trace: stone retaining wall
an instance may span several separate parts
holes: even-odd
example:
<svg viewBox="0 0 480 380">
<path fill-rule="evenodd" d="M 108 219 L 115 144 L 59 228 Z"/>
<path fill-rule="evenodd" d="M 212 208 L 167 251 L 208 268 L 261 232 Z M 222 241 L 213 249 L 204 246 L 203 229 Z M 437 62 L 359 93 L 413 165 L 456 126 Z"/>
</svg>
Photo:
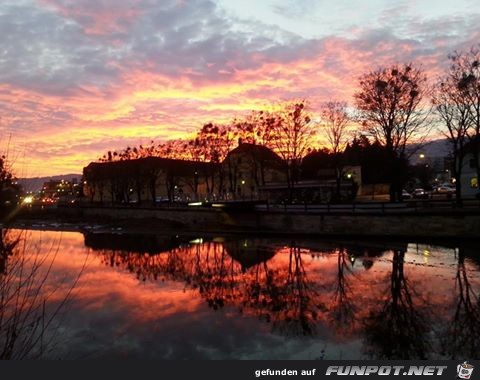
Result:
<svg viewBox="0 0 480 380">
<path fill-rule="evenodd" d="M 23 213 L 24 217 L 35 217 L 72 218 L 78 219 L 120 222 L 124 220 L 133 221 L 139 219 L 164 221 L 174 226 L 183 227 L 200 231 L 206 230 L 215 231 L 229 230 L 284 233 L 321 235 L 380 236 L 411 237 L 472 238 L 480 238 L 480 212 L 446 212 L 434 214 L 396 214 L 392 213 L 384 214 L 317 214 L 297 212 L 228 212 L 218 209 L 191 209 L 179 208 L 151 209 L 125 208 L 95 208 L 64 208 Z"/>
</svg>

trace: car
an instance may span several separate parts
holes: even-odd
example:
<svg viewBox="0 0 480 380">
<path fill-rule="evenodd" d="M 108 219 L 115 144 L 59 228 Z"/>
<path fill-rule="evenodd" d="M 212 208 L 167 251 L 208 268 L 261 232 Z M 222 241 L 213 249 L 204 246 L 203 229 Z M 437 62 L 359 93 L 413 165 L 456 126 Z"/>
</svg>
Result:
<svg viewBox="0 0 480 380">
<path fill-rule="evenodd" d="M 418 199 L 429 199 L 430 197 L 430 193 L 422 188 L 419 188 L 415 189 L 412 195 L 413 195 L 413 198 Z"/>
<path fill-rule="evenodd" d="M 435 193 L 442 194 L 452 194 L 455 192 L 455 188 L 451 187 L 452 186 L 440 185 L 435 189 Z"/>
<path fill-rule="evenodd" d="M 449 182 L 445 182 L 441 184 L 440 185 L 440 186 L 449 187 L 455 189 L 455 184 Z"/>
<path fill-rule="evenodd" d="M 405 190 L 403 190 L 402 193 L 402 199 L 406 200 L 407 199 L 412 199 L 412 194 L 411 194 Z"/>
</svg>

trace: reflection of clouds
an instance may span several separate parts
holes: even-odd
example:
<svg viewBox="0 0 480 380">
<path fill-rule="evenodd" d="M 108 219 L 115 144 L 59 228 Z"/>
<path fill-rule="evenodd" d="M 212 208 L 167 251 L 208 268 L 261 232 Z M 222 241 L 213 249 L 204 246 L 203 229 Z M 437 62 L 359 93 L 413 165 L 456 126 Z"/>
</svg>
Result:
<svg viewBox="0 0 480 380">
<path fill-rule="evenodd" d="M 217 240 L 200 244 L 188 244 L 152 255 L 109 249 L 105 246 L 93 249 L 84 248 L 83 234 L 68 232 L 52 232 L 29 232 L 31 242 L 42 240 L 42 247 L 59 240 L 59 252 L 51 279 L 72 278 L 90 250 L 87 269 L 72 297 L 63 327 L 59 351 L 71 357 L 86 357 L 206 358 L 318 358 L 325 349 L 325 358 L 359 358 L 363 343 L 363 323 L 352 323 L 348 318 L 342 318 L 344 327 L 333 328 L 344 305 L 352 307 L 354 320 L 361 321 L 380 308 L 380 301 L 390 302 L 384 290 L 390 286 L 393 252 L 388 250 L 381 254 L 376 250 L 363 247 L 340 250 L 322 242 L 306 241 L 299 243 L 302 249 L 289 249 L 288 242 L 263 239 Z M 430 246 L 431 258 L 427 264 L 418 259 L 416 251 L 409 246 L 403 267 L 408 283 L 413 307 L 418 313 L 431 308 L 436 312 L 435 330 L 444 324 L 453 310 L 444 306 L 455 301 L 454 280 L 457 261 L 451 250 Z M 472 289 L 478 293 L 480 282 L 478 269 L 469 259 L 464 262 L 469 271 Z M 365 264 L 369 259 L 375 264 L 366 271 Z M 161 245 L 170 240 L 157 238 Z M 339 278 L 339 262 L 344 271 Z M 419 305 L 418 299 L 424 300 L 425 305 Z"/>
</svg>

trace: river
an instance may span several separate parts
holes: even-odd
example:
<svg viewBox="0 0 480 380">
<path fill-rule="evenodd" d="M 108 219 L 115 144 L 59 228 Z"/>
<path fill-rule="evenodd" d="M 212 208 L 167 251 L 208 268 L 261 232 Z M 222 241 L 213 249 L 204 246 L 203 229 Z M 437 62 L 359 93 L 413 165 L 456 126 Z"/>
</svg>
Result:
<svg viewBox="0 0 480 380">
<path fill-rule="evenodd" d="M 0 291 L 3 298 L 0 327 L 0 357 L 11 358 L 81 359 L 102 358 L 191 359 L 340 359 L 383 358 L 389 359 L 442 358 L 471 359 L 480 355 L 480 255 L 473 245 L 420 243 L 404 241 L 339 241 L 231 236 L 128 234 L 118 229 L 77 232 L 4 229 L 2 233 L 2 253 L 0 257 Z"/>
</svg>

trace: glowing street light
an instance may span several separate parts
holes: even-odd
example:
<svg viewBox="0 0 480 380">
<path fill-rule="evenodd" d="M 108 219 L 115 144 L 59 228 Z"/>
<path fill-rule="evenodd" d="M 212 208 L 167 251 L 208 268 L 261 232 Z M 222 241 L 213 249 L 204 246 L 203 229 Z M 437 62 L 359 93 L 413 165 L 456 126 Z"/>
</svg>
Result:
<svg viewBox="0 0 480 380">
<path fill-rule="evenodd" d="M 24 204 L 32 204 L 33 202 L 33 196 L 28 196 L 24 198 L 23 201 Z"/>
</svg>

